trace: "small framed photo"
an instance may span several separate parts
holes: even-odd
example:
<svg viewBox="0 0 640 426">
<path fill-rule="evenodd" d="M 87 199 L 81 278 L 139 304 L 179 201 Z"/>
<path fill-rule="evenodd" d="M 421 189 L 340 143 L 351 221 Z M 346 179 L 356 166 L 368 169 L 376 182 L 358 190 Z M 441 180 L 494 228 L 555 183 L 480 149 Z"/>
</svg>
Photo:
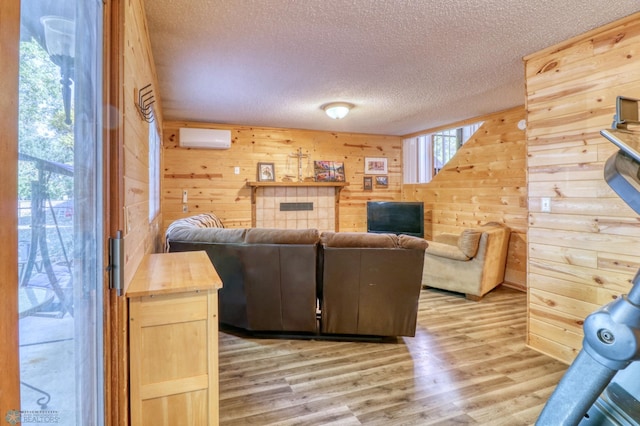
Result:
<svg viewBox="0 0 640 426">
<path fill-rule="evenodd" d="M 372 190 L 373 188 L 373 181 L 371 176 L 365 176 L 363 179 L 363 187 L 365 191 L 368 190 Z"/>
<path fill-rule="evenodd" d="M 381 157 L 365 157 L 364 170 L 364 174 L 381 175 L 385 175 L 388 173 L 387 168 L 387 158 Z"/>
<path fill-rule="evenodd" d="M 376 176 L 375 178 L 377 187 L 388 187 L 388 176 Z"/>
<path fill-rule="evenodd" d="M 271 181 L 275 181 L 274 163 L 259 162 L 257 171 L 258 175 L 258 181 L 265 182 Z"/>
</svg>

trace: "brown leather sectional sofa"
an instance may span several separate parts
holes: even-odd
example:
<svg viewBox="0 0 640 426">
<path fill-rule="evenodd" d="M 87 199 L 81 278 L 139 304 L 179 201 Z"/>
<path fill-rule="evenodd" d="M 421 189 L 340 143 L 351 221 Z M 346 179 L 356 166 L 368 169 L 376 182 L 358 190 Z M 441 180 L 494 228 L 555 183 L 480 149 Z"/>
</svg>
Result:
<svg viewBox="0 0 640 426">
<path fill-rule="evenodd" d="M 220 323 L 255 332 L 273 332 L 279 334 L 362 336 L 414 336 L 426 243 L 423 239 L 401 235 L 354 233 L 319 233 L 316 229 L 296 230 L 251 228 L 247 229 L 202 228 L 187 225 L 173 226 L 167 231 L 167 249 L 171 252 L 201 250 L 206 251 L 224 284 L 219 294 Z"/>
</svg>

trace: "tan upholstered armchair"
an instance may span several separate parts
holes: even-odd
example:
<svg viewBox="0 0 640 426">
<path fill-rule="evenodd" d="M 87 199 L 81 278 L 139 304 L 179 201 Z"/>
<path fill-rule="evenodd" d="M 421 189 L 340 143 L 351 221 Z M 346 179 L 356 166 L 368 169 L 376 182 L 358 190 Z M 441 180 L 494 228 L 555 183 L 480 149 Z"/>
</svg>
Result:
<svg viewBox="0 0 640 426">
<path fill-rule="evenodd" d="M 422 286 L 437 288 L 465 294 L 468 299 L 478 300 L 498 285 L 504 281 L 504 276 L 510 232 L 508 228 L 497 223 L 490 223 L 476 228 L 466 229 L 460 234 L 439 234 L 430 242 L 425 252 Z"/>
</svg>

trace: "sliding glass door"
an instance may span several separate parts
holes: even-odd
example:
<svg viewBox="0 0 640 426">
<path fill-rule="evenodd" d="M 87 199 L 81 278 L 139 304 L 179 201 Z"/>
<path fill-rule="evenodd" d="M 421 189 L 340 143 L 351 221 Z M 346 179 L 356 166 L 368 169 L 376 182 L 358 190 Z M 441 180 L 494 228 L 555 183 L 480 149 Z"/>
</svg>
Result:
<svg viewBox="0 0 640 426">
<path fill-rule="evenodd" d="M 20 44 L 18 204 L 18 296 L 21 406 L 3 415 L 9 424 L 99 425 L 103 423 L 103 288 L 102 217 L 103 213 L 102 103 L 102 0 L 21 0 Z"/>
</svg>

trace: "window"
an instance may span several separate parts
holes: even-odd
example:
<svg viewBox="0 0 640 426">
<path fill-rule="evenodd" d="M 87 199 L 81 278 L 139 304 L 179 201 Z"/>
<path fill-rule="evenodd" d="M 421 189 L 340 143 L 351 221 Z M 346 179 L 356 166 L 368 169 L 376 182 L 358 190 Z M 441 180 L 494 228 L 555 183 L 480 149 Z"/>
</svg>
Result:
<svg viewBox="0 0 640 426">
<path fill-rule="evenodd" d="M 428 183 L 451 160 L 457 151 L 478 129 L 482 125 L 482 121 L 474 124 L 462 127 L 443 130 L 435 133 L 427 134 L 404 140 L 403 145 L 404 183 Z"/>
<path fill-rule="evenodd" d="M 433 175 L 435 176 L 449 161 L 453 157 L 460 146 L 462 146 L 462 128 L 455 129 L 451 129 L 442 131 L 431 135 L 433 150 Z"/>
<path fill-rule="evenodd" d="M 155 217 L 159 214 L 160 208 L 160 136 L 154 119 L 149 125 L 149 222 L 153 221 Z"/>
</svg>

